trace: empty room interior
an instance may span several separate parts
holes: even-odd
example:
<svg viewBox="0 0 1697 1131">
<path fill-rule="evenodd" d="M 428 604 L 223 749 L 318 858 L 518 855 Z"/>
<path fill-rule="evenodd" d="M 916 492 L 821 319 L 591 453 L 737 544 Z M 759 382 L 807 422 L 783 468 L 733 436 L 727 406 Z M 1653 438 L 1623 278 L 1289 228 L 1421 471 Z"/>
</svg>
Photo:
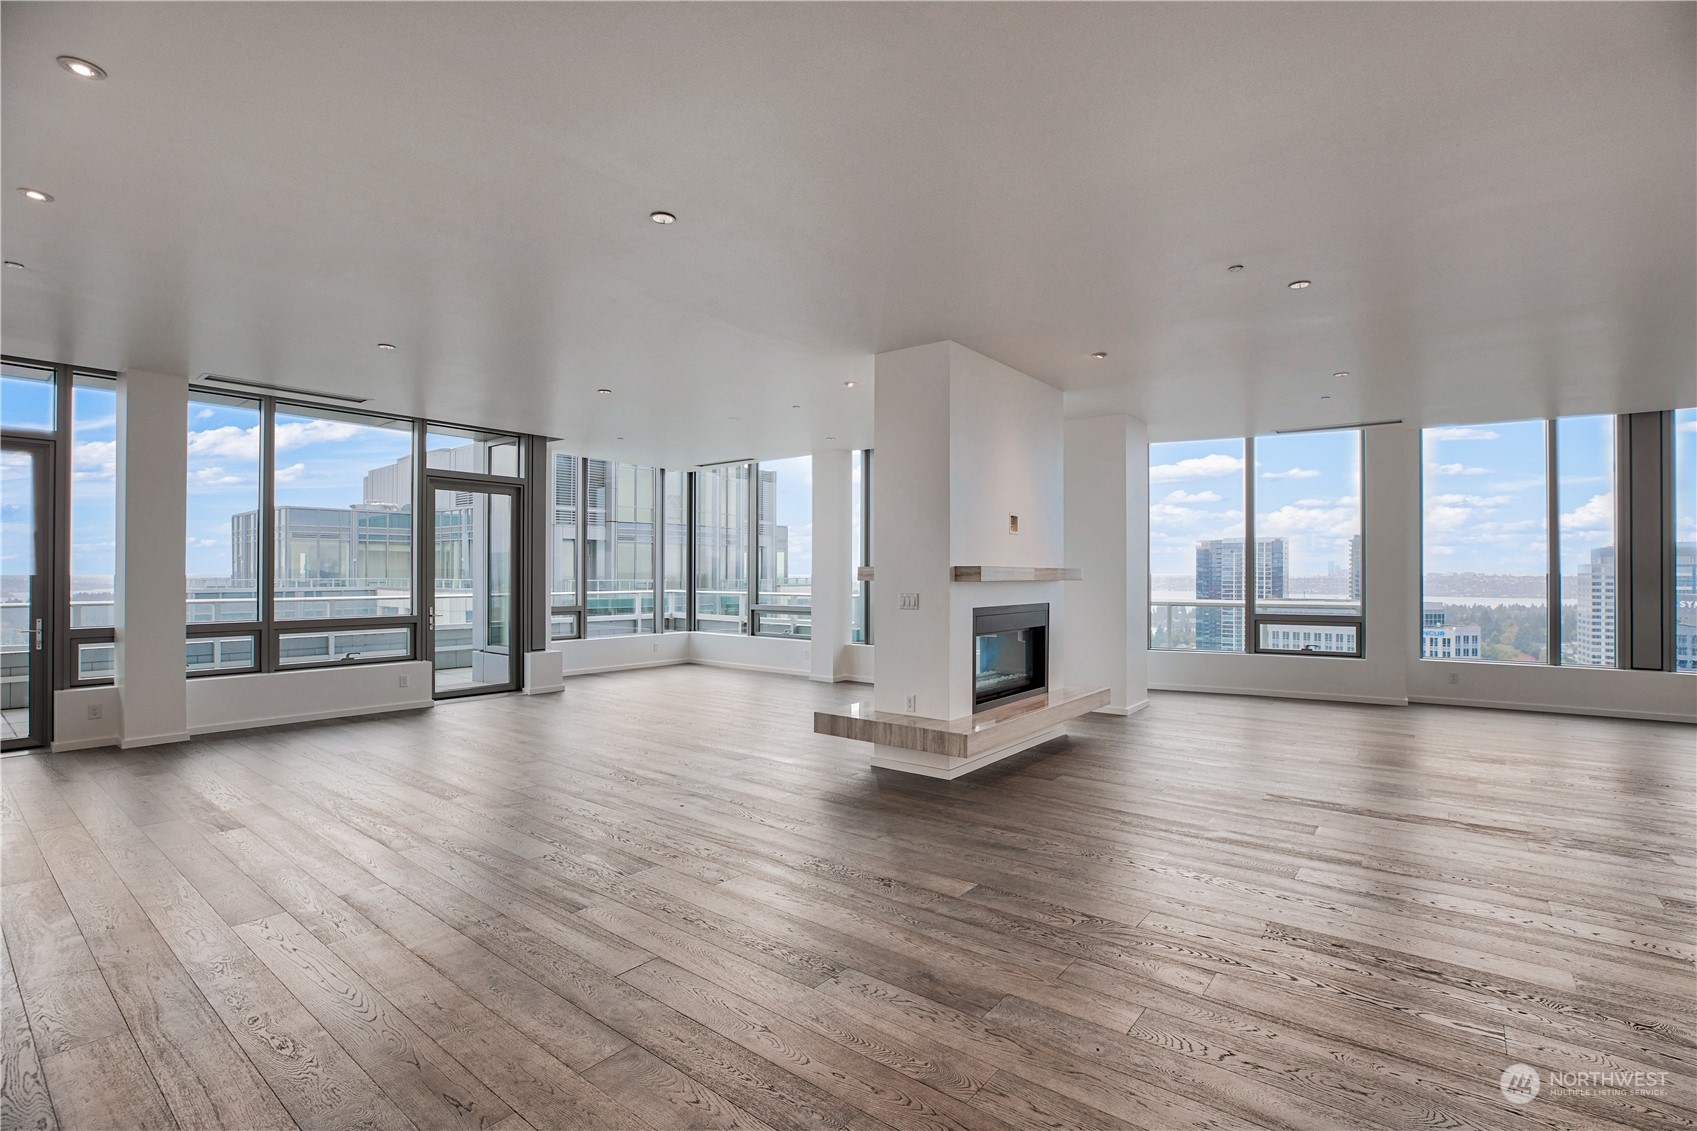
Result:
<svg viewBox="0 0 1697 1131">
<path fill-rule="evenodd" d="M 6 3 L 0 6 L 0 510 L 0 930 L 4 945 L 0 1130 L 1235 1131 L 1648 1131 L 1697 1127 L 1697 3 Z"/>
</svg>

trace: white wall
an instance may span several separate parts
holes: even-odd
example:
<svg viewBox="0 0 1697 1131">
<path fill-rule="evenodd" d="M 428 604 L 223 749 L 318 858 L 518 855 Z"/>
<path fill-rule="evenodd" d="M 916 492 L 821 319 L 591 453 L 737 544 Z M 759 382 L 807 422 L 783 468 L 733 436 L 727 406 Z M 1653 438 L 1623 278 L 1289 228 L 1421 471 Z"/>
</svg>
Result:
<svg viewBox="0 0 1697 1131">
<path fill-rule="evenodd" d="M 55 690 L 54 695 L 54 735 L 51 747 L 56 752 L 77 750 L 117 744 L 121 737 L 121 705 L 118 687 L 111 685 Z M 91 708 L 99 713 L 99 718 L 91 719 L 89 715 Z"/>
<path fill-rule="evenodd" d="M 950 343 L 943 342 L 878 355 L 875 364 L 875 426 L 876 448 L 872 517 L 875 526 L 876 582 L 873 588 L 875 633 L 880 656 L 873 700 L 878 710 L 904 712 L 908 695 L 915 697 L 915 714 L 949 718 L 952 657 L 941 656 L 935 642 L 948 639 L 950 620 L 950 455 L 949 399 Z M 921 606 L 916 610 L 900 610 L 901 593 L 918 593 Z"/>
<path fill-rule="evenodd" d="M 427 661 L 400 662 L 311 669 L 293 672 L 254 673 L 187 680 L 188 730 L 196 735 L 280 724 L 432 707 L 432 665 Z"/>
<path fill-rule="evenodd" d="M 874 522 L 877 549 L 874 622 L 880 659 L 873 700 L 877 709 L 940 718 L 957 718 L 972 714 L 971 626 L 974 607 L 1043 602 L 1051 605 L 1051 624 L 1060 624 L 1063 585 L 1056 583 L 953 583 L 952 565 L 1064 566 L 1063 397 L 1058 390 L 950 341 L 879 355 L 876 364 Z M 903 592 L 919 595 L 919 609 L 901 609 Z M 1009 532 L 1009 515 L 1019 515 L 1020 534 Z M 1052 684 L 1065 680 L 1051 656 Z"/>
<path fill-rule="evenodd" d="M 1110 686 L 1112 697 L 1105 713 L 1128 713 L 1147 705 L 1147 521 L 1147 433 L 1142 422 L 1123 414 L 1066 421 L 1065 430 L 1065 565 L 1081 569 L 1082 580 L 1065 584 L 1067 616 L 1054 644 L 1069 683 Z"/>
<path fill-rule="evenodd" d="M 690 633 L 662 633 L 654 634 L 594 638 L 551 642 L 550 649 L 562 652 L 563 676 L 568 679 L 573 675 L 688 662 Z"/>
<path fill-rule="evenodd" d="M 187 738 L 185 652 L 186 407 L 187 379 L 130 370 L 117 379 L 116 466 L 117 516 L 116 605 L 116 683 L 120 705 L 119 742 L 124 748 L 177 741 Z"/>
<path fill-rule="evenodd" d="M 851 645 L 853 605 L 851 569 L 852 552 L 851 537 L 852 453 L 846 449 L 815 450 L 812 457 L 811 568 L 811 678 L 830 683 L 840 679 L 848 661 L 843 652 Z"/>
<path fill-rule="evenodd" d="M 950 565 L 988 564 L 1039 567 L 1064 565 L 1064 441 L 1063 396 L 1059 390 L 950 341 L 947 433 L 920 437 L 919 442 L 930 445 L 948 443 Z M 891 441 L 878 431 L 878 474 L 887 474 L 886 457 Z M 1020 517 L 1019 534 L 1009 533 L 1009 515 Z M 877 395 L 882 397 L 886 388 L 881 377 Z"/>
<path fill-rule="evenodd" d="M 689 643 L 688 662 L 710 666 L 730 667 L 783 674 L 812 675 L 812 644 L 809 640 L 694 632 L 687 634 Z"/>
<path fill-rule="evenodd" d="M 1406 425 L 1369 428 L 1364 446 L 1366 659 L 1358 660 L 1326 657 L 1211 654 L 1158 651 L 1148 653 L 1151 688 L 1389 704 L 1423 702 L 1697 722 L 1697 680 L 1689 675 L 1428 660 L 1419 658 L 1422 589 L 1420 580 L 1419 431 Z"/>
</svg>

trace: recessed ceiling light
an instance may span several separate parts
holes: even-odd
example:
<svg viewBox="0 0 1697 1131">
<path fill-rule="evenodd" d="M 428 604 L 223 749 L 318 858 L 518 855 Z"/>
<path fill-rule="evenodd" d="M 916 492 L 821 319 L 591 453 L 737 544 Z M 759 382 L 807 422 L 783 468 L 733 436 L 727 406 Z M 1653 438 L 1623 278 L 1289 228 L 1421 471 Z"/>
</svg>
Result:
<svg viewBox="0 0 1697 1131">
<path fill-rule="evenodd" d="M 1090 357 L 1099 360 L 1106 359 L 1108 355 L 1106 352 L 1093 352 Z"/>
<path fill-rule="evenodd" d="M 1228 272 L 1235 273 L 1242 272 L 1245 268 L 1243 264 L 1234 264 L 1227 268 Z"/>
<path fill-rule="evenodd" d="M 824 438 L 828 441 L 834 441 L 836 437 L 832 436 L 827 436 Z"/>
<path fill-rule="evenodd" d="M 626 437 L 620 436 L 618 436 L 614 438 L 619 441 L 624 441 Z"/>
<path fill-rule="evenodd" d="M 852 388 L 856 387 L 856 382 L 852 380 L 848 380 L 843 382 L 843 386 L 846 388 Z"/>
<path fill-rule="evenodd" d="M 1325 401 L 1332 399 L 1329 395 L 1321 395 L 1319 399 Z"/>
<path fill-rule="evenodd" d="M 26 265 L 21 262 L 13 260 L 5 260 L 4 265 L 6 268 L 24 270 Z"/>
<path fill-rule="evenodd" d="M 397 348 L 394 344 L 385 342 L 380 342 L 376 344 L 378 349 L 388 351 L 393 351 Z"/>
<path fill-rule="evenodd" d="M 54 198 L 50 195 L 37 189 L 25 187 L 21 187 L 17 190 L 29 199 L 39 202 L 51 202 Z"/>
<path fill-rule="evenodd" d="M 1333 377 L 1339 379 L 1349 378 L 1350 374 L 1348 371 L 1338 371 L 1333 374 Z"/>
<path fill-rule="evenodd" d="M 76 57 L 68 56 L 60 56 L 56 59 L 60 66 L 77 77 L 93 80 L 104 80 L 107 76 L 106 72 L 96 64 Z"/>
<path fill-rule="evenodd" d="M 600 395 L 611 395 L 612 390 L 608 388 L 599 388 L 595 391 Z"/>
<path fill-rule="evenodd" d="M 1295 280 L 1286 285 L 1291 289 L 1305 289 L 1312 285 L 1310 280 Z"/>
<path fill-rule="evenodd" d="M 676 222 L 677 218 L 674 214 L 664 211 L 655 211 L 650 214 L 650 219 L 657 224 L 666 225 L 672 224 Z"/>
<path fill-rule="evenodd" d="M 798 404 L 796 404 L 791 406 L 792 409 L 799 409 L 802 407 Z"/>
</svg>

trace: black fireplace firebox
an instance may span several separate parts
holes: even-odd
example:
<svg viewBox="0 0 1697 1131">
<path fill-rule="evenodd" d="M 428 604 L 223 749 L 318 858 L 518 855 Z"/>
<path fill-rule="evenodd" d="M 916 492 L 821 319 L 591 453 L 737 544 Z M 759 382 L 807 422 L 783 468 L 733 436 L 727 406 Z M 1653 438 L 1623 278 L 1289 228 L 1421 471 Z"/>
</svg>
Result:
<svg viewBox="0 0 1697 1131">
<path fill-rule="evenodd" d="M 974 714 L 1016 700 L 1045 693 L 1047 689 L 1047 638 L 1049 605 L 1045 603 L 974 609 Z"/>
</svg>

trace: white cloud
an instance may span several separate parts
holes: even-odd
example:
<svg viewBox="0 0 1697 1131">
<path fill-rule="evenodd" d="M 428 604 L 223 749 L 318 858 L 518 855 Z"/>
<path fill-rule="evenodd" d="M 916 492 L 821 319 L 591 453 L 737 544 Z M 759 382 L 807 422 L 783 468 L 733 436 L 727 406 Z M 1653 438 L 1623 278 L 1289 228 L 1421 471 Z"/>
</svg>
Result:
<svg viewBox="0 0 1697 1131">
<path fill-rule="evenodd" d="M 217 540 L 208 538 L 206 539 L 197 539 L 191 535 L 185 539 L 187 546 L 205 548 L 215 546 L 219 544 Z"/>
<path fill-rule="evenodd" d="M 1483 467 L 1469 466 L 1462 463 L 1447 463 L 1443 464 L 1429 463 L 1427 466 L 1430 473 L 1436 476 L 1472 476 L 1488 474 L 1490 470 Z"/>
<path fill-rule="evenodd" d="M 115 441 L 86 441 L 74 443 L 72 475 L 74 482 L 115 482 Z"/>
<path fill-rule="evenodd" d="M 205 407 L 195 414 L 194 419 L 201 420 L 210 419 L 215 415 L 215 411 L 209 407 Z"/>
<path fill-rule="evenodd" d="M 1676 429 L 1681 432 L 1697 433 L 1697 419 L 1692 419 L 1679 422 Z"/>
<path fill-rule="evenodd" d="M 191 459 L 198 457 L 253 461 L 259 458 L 259 426 L 245 429 L 230 425 L 192 432 L 188 436 L 188 454 Z"/>
<path fill-rule="evenodd" d="M 1500 435 L 1492 430 L 1473 427 L 1440 427 L 1426 430 L 1425 435 L 1428 439 L 1441 440 L 1496 440 Z"/>
<path fill-rule="evenodd" d="M 299 479 L 306 469 L 306 463 L 298 462 L 287 467 L 278 469 L 276 473 L 276 481 L 280 483 L 290 483 Z"/>
<path fill-rule="evenodd" d="M 1565 530 L 1580 531 L 1606 531 L 1612 529 L 1614 521 L 1614 505 L 1612 494 L 1601 494 L 1594 496 L 1571 512 L 1563 513 L 1560 519 Z"/>
<path fill-rule="evenodd" d="M 1318 478 L 1321 474 L 1319 470 L 1295 467 L 1279 472 L 1262 472 L 1260 478 L 1267 480 L 1306 479 Z"/>
<path fill-rule="evenodd" d="M 1217 453 L 1183 460 L 1171 464 L 1157 465 L 1150 468 L 1150 482 L 1155 483 L 1173 482 L 1199 478 L 1211 478 L 1240 473 L 1244 465 L 1243 458 Z"/>
<path fill-rule="evenodd" d="M 1472 508 L 1443 505 L 1429 507 L 1426 512 L 1424 521 L 1427 531 L 1455 530 L 1467 525 L 1472 519 L 1475 513 Z"/>
<path fill-rule="evenodd" d="M 1187 492 L 1181 489 L 1177 489 L 1168 494 L 1163 501 L 1169 503 L 1212 503 L 1222 501 L 1222 497 L 1214 491 L 1206 490 L 1195 492 Z"/>
<path fill-rule="evenodd" d="M 1265 515 L 1258 515 L 1256 523 L 1257 537 L 1269 536 L 1322 535 L 1339 538 L 1351 536 L 1357 532 L 1357 512 L 1353 506 L 1315 506 L 1287 505 Z"/>
<path fill-rule="evenodd" d="M 1451 493 L 1432 496 L 1427 500 L 1429 504 L 1444 505 L 1463 505 L 1481 508 L 1493 508 L 1511 504 L 1513 498 L 1505 495 L 1487 496 Z"/>
<path fill-rule="evenodd" d="M 232 486 L 245 482 L 241 476 L 227 473 L 221 466 L 210 466 L 196 469 L 189 474 L 190 481 L 199 486 L 209 487 Z"/>
</svg>

